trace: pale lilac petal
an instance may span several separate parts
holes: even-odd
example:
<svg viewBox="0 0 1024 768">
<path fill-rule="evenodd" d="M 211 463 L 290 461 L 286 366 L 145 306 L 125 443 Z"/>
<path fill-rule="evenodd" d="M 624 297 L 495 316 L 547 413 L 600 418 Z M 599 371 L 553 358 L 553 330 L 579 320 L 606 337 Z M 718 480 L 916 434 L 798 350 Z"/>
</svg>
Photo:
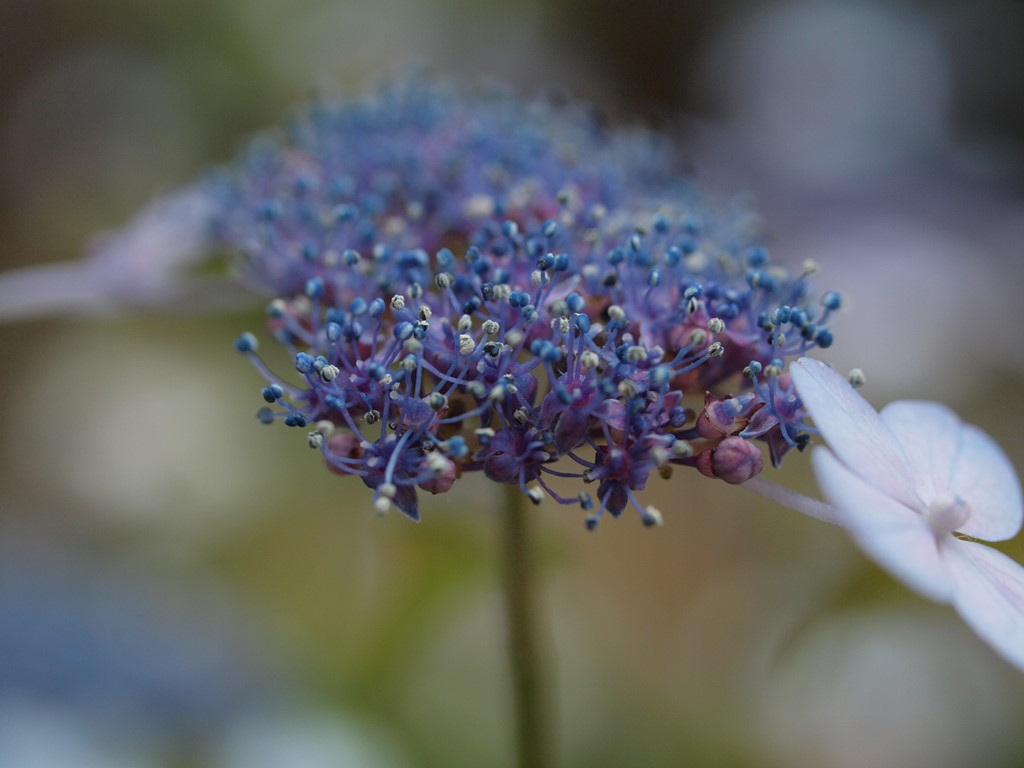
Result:
<svg viewBox="0 0 1024 768">
<path fill-rule="evenodd" d="M 966 535 L 992 541 L 1004 540 L 1015 536 L 1021 528 L 1024 511 L 1020 481 L 1008 458 L 992 438 L 974 426 L 965 424 L 949 487 L 950 491 L 960 496 L 971 507 L 971 516 L 959 530 Z"/>
<path fill-rule="evenodd" d="M 954 581 L 953 603 L 963 619 L 977 634 L 1012 664 L 1024 672 L 1024 568 L 1005 555 L 987 546 L 974 542 L 949 537 L 942 545 L 942 557 Z"/>
<path fill-rule="evenodd" d="M 909 506 L 916 506 L 920 503 L 913 484 L 913 475 L 908 462 L 894 435 L 871 405 L 859 395 L 844 377 L 826 364 L 810 358 L 801 358 L 789 367 L 797 392 L 820 432 L 841 461 L 876 488 Z"/>
<path fill-rule="evenodd" d="M 960 530 L 967 535 L 988 540 L 1000 540 L 1011 538 L 1020 530 L 1024 508 L 1019 480 L 1007 457 L 990 437 L 973 426 L 965 425 L 951 410 L 937 403 L 904 401 L 890 404 L 880 414 L 895 435 L 912 467 L 919 496 L 928 505 L 941 493 L 953 493 L 960 496 L 971 508 L 971 516 Z"/>
<path fill-rule="evenodd" d="M 840 525 L 848 529 L 867 554 L 907 585 L 924 596 L 940 602 L 948 602 L 952 595 L 952 583 L 940 558 L 935 533 L 923 516 L 893 499 L 869 481 L 853 473 L 826 448 L 817 448 L 811 456 L 818 481 L 825 495 L 837 509 Z"/>
<path fill-rule="evenodd" d="M 939 403 L 916 401 L 898 401 L 883 407 L 880 416 L 895 436 L 910 464 L 917 492 L 922 502 L 927 506 L 940 494 L 948 491 L 953 472 L 954 461 L 958 452 L 964 424 L 954 412 Z"/>
<path fill-rule="evenodd" d="M 23 320 L 55 314 L 104 312 L 128 306 L 164 306 L 188 296 L 195 285 L 201 287 L 203 280 L 189 278 L 186 269 L 207 256 L 210 249 L 210 227 L 216 204 L 209 194 L 197 188 L 187 188 L 154 202 L 119 229 L 94 238 L 85 257 L 75 262 L 35 266 L 0 274 L 0 321 Z"/>
<path fill-rule="evenodd" d="M 61 312 L 73 313 L 101 309 L 109 305 L 109 298 L 104 287 L 96 280 L 96 276 L 80 263 L 44 265 L 17 270 L 0 275 L 0 322 L 31 319 Z"/>
</svg>

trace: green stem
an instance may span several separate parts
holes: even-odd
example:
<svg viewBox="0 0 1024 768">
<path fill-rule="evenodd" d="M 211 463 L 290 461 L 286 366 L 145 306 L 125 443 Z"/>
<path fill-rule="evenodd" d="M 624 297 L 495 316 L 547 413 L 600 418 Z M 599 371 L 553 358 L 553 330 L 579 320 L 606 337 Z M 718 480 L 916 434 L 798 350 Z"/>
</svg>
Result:
<svg viewBox="0 0 1024 768">
<path fill-rule="evenodd" d="M 517 486 L 506 484 L 503 488 L 504 498 L 504 558 L 507 624 L 516 722 L 516 743 L 519 768 L 546 768 L 549 764 L 545 728 L 548 723 L 544 709 L 540 653 L 538 648 L 537 623 L 538 616 L 534 578 L 534 559 L 530 544 L 528 511 L 523 504 L 525 498 Z"/>
</svg>

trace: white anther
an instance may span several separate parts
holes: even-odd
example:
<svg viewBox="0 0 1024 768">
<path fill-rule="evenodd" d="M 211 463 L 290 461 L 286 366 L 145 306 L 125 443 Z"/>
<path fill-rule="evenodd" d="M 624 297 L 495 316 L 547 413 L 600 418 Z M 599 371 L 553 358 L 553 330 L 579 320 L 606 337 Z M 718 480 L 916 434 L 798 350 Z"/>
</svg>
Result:
<svg viewBox="0 0 1024 768">
<path fill-rule="evenodd" d="M 492 439 L 495 435 L 495 430 L 491 428 L 477 428 L 474 432 L 478 439 L 485 440 Z"/>
<path fill-rule="evenodd" d="M 725 329 L 725 322 L 721 318 L 715 317 L 710 319 L 709 319 L 707 327 L 710 332 L 714 334 L 722 333 Z"/>
<path fill-rule="evenodd" d="M 381 483 L 378 487 L 379 496 L 390 499 L 396 498 L 397 488 L 393 483 Z"/>
<path fill-rule="evenodd" d="M 464 332 L 470 330 L 472 327 L 472 318 L 467 314 L 463 314 L 459 319 L 457 327 L 459 331 Z"/>
<path fill-rule="evenodd" d="M 701 273 L 705 271 L 709 264 L 709 257 L 703 252 L 698 250 L 685 257 L 684 263 L 688 271 L 695 273 Z"/>
<path fill-rule="evenodd" d="M 648 505 L 646 508 L 646 515 L 648 520 L 650 520 L 653 525 L 659 526 L 663 525 L 663 517 L 661 512 L 657 508 L 652 505 Z"/>
<path fill-rule="evenodd" d="M 330 382 L 337 378 L 341 371 L 339 367 L 330 364 L 323 367 L 320 372 L 321 379 L 325 382 Z"/>
<path fill-rule="evenodd" d="M 472 381 L 467 385 L 467 389 L 472 396 L 478 400 L 483 400 L 487 393 L 485 385 L 479 381 Z"/>
<path fill-rule="evenodd" d="M 432 311 L 430 307 L 426 305 L 424 305 L 419 308 L 418 315 L 421 321 L 425 323 L 429 321 L 432 315 Z"/>
<path fill-rule="evenodd" d="M 688 442 L 684 440 L 677 440 L 672 445 L 672 453 L 675 458 L 688 458 L 694 455 L 693 446 Z"/>
<path fill-rule="evenodd" d="M 847 379 L 854 388 L 858 388 L 862 386 L 866 383 L 866 378 L 864 372 L 859 368 L 854 368 L 850 370 Z"/>
<path fill-rule="evenodd" d="M 627 379 L 620 382 L 618 386 L 618 391 L 624 398 L 631 398 L 637 396 L 637 386 L 631 379 Z"/>
<path fill-rule="evenodd" d="M 647 350 L 641 346 L 631 346 L 626 351 L 626 360 L 633 363 L 640 362 L 647 359 Z"/>
<path fill-rule="evenodd" d="M 382 516 L 388 513 L 391 507 L 391 500 L 380 495 L 373 503 L 374 511 L 378 516 Z"/>
<path fill-rule="evenodd" d="M 461 355 L 470 355 L 474 350 L 476 345 L 472 336 L 468 334 L 461 334 L 458 339 L 459 350 Z"/>
<path fill-rule="evenodd" d="M 523 332 L 517 329 L 513 329 L 505 333 L 504 342 L 511 347 L 517 347 L 522 343 L 524 336 Z"/>
<path fill-rule="evenodd" d="M 308 434 L 308 444 L 311 449 L 320 450 L 324 444 L 324 435 L 318 431 L 313 431 Z"/>
<path fill-rule="evenodd" d="M 431 472 L 435 474 L 440 474 L 445 472 L 449 467 L 450 460 L 437 451 L 433 451 L 427 454 L 426 461 L 428 467 Z"/>
<path fill-rule="evenodd" d="M 651 456 L 656 466 L 660 466 L 668 462 L 671 456 L 670 452 L 666 449 L 660 446 L 656 446 L 651 449 Z"/>
<path fill-rule="evenodd" d="M 423 290 L 422 286 L 418 283 L 413 283 L 408 286 L 408 292 L 411 298 L 415 300 L 420 298 L 423 294 Z"/>
<path fill-rule="evenodd" d="M 530 420 L 530 411 L 525 407 L 520 407 L 513 412 L 513 417 L 519 424 L 527 424 Z"/>
<path fill-rule="evenodd" d="M 708 353 L 711 358 L 715 358 L 723 356 L 725 352 L 724 345 L 720 342 L 715 342 L 708 347 Z"/>
<path fill-rule="evenodd" d="M 543 499 L 543 493 L 539 487 L 534 486 L 527 489 L 526 494 L 530 499 L 533 503 L 539 505 Z"/>
<path fill-rule="evenodd" d="M 412 373 L 417 369 L 418 365 L 417 360 L 413 357 L 409 356 L 402 359 L 400 365 L 404 371 L 408 373 Z"/>
<path fill-rule="evenodd" d="M 443 290 L 450 288 L 454 281 L 454 277 L 449 273 L 445 272 L 440 272 L 435 277 L 435 285 L 438 289 Z"/>
<path fill-rule="evenodd" d="M 271 315 L 281 315 L 287 312 L 287 303 L 282 299 L 278 298 L 273 300 L 268 304 L 267 313 Z"/>
<path fill-rule="evenodd" d="M 405 298 L 402 294 L 397 294 L 392 297 L 390 304 L 393 310 L 402 310 L 405 306 Z"/>
<path fill-rule="evenodd" d="M 370 425 L 377 424 L 380 420 L 380 413 L 377 409 L 372 409 L 363 416 L 365 422 Z"/>
<path fill-rule="evenodd" d="M 809 275 L 813 274 L 817 272 L 819 268 L 817 263 L 812 259 L 806 259 L 802 264 L 802 268 L 805 275 Z"/>
<path fill-rule="evenodd" d="M 499 401 L 503 399 L 506 395 L 506 388 L 501 385 L 495 385 L 491 390 L 489 394 L 489 399 L 493 401 Z"/>
<path fill-rule="evenodd" d="M 422 350 L 422 343 L 417 339 L 411 337 L 403 343 L 403 349 L 411 355 L 418 355 Z"/>
<path fill-rule="evenodd" d="M 693 296 L 685 301 L 685 311 L 688 315 L 696 313 L 700 307 L 700 303 L 697 297 Z"/>
<path fill-rule="evenodd" d="M 386 388 L 390 386 L 393 382 L 393 378 L 391 374 L 387 373 L 378 382 L 382 387 Z"/>
<path fill-rule="evenodd" d="M 786 342 L 786 337 L 784 333 L 780 332 L 781 333 L 776 334 L 776 342 L 777 346 L 784 346 Z"/>
<path fill-rule="evenodd" d="M 539 287 L 546 284 L 548 280 L 547 274 L 540 270 L 534 270 L 530 275 L 531 284 L 535 287 Z"/>
<path fill-rule="evenodd" d="M 609 317 L 617 322 L 622 321 L 625 317 L 625 312 L 620 306 L 616 305 L 612 305 L 607 309 Z"/>
<path fill-rule="evenodd" d="M 580 357 L 580 361 L 582 366 L 587 369 L 592 369 L 597 368 L 600 362 L 599 356 L 591 350 L 587 350 L 582 353 Z"/>
<path fill-rule="evenodd" d="M 512 290 L 508 284 L 500 284 L 494 286 L 492 290 L 492 295 L 495 301 L 508 301 Z"/>
<path fill-rule="evenodd" d="M 500 324 L 492 319 L 488 319 L 483 322 L 482 326 L 483 332 L 489 336 L 495 336 L 500 330 Z"/>
<path fill-rule="evenodd" d="M 314 425 L 316 430 L 326 436 L 332 434 L 336 426 L 330 420 L 319 420 Z"/>
<path fill-rule="evenodd" d="M 557 317 L 552 319 L 551 324 L 552 329 L 560 333 L 568 333 L 570 329 L 570 322 L 568 318 L 564 317 Z"/>
<path fill-rule="evenodd" d="M 697 328 L 690 332 L 689 339 L 690 343 L 696 346 L 703 346 L 707 341 L 707 333 L 705 330 Z"/>
<path fill-rule="evenodd" d="M 467 199 L 463 204 L 463 212 L 467 217 L 474 218 L 480 218 L 489 217 L 493 215 L 495 208 L 495 201 L 491 196 L 484 194 L 477 194 Z"/>
</svg>

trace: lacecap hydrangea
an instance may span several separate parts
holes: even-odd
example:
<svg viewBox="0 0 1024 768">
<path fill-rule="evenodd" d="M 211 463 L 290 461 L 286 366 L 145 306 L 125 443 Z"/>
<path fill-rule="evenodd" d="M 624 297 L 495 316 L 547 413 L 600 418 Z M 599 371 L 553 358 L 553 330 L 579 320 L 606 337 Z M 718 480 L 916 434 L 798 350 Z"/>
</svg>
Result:
<svg viewBox="0 0 1024 768">
<path fill-rule="evenodd" d="M 639 497 L 653 471 L 667 477 L 677 464 L 737 484 L 762 471 L 761 441 L 775 464 L 808 441 L 803 410 L 786 371 L 787 360 L 832 343 L 828 320 L 841 303 L 837 293 L 810 294 L 811 264 L 791 270 L 773 263 L 757 238 L 754 217 L 743 208 L 706 199 L 681 175 L 672 146 L 650 131 L 607 129 L 587 107 L 548 100 L 525 102 L 498 88 L 472 88 L 414 78 L 348 102 L 318 101 L 295 114 L 280 132 L 255 139 L 233 165 L 213 174 L 206 187 L 217 203 L 213 231 L 236 256 L 245 281 L 270 295 L 266 334 L 287 351 L 295 370 L 279 377 L 259 355 L 256 335 L 244 333 L 235 344 L 265 376 L 259 420 L 301 429 L 332 471 L 359 476 L 372 491 L 375 510 L 397 509 L 418 520 L 417 492 L 444 493 L 465 472 L 481 471 L 494 482 L 517 485 L 535 503 L 545 496 L 586 509 L 588 527 L 632 505 L 649 526 L 662 516 Z"/>
</svg>

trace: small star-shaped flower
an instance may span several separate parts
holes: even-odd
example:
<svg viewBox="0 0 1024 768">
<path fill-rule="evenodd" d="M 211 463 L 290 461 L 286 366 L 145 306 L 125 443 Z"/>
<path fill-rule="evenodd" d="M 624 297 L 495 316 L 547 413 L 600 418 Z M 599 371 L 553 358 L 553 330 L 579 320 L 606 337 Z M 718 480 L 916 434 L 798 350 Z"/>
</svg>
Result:
<svg viewBox="0 0 1024 768">
<path fill-rule="evenodd" d="M 939 602 L 952 604 L 970 627 L 1010 662 L 1024 671 L 1024 568 L 1005 555 L 971 539 L 998 541 L 1012 538 L 1021 528 L 1024 509 L 1020 483 L 1007 457 L 986 433 L 962 422 L 949 408 L 933 402 L 896 401 L 877 413 L 840 374 L 820 361 L 802 357 L 790 367 L 798 394 L 829 446 L 814 450 L 813 465 L 824 494 L 837 509 L 839 522 L 848 529 L 868 555 L 920 594 Z"/>
</svg>

